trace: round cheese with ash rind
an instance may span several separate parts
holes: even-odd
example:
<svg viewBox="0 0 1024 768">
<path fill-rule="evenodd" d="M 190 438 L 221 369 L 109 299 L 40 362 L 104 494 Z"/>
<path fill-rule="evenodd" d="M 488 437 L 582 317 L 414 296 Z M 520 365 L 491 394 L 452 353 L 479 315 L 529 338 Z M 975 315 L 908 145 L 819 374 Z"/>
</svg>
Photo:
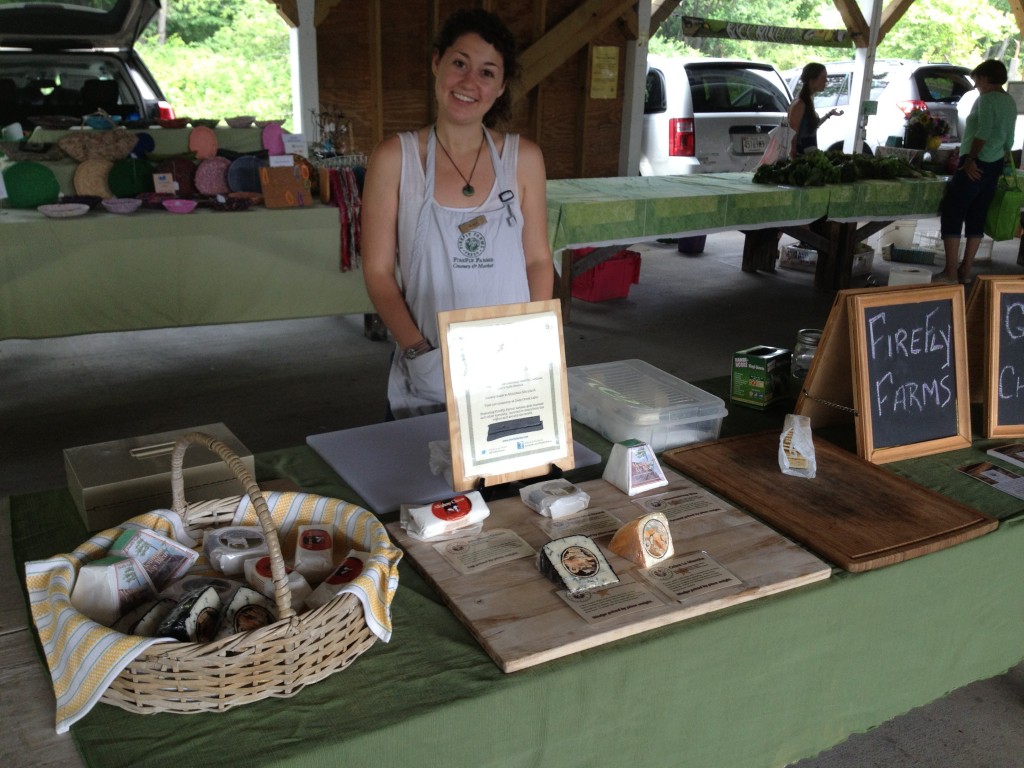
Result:
<svg viewBox="0 0 1024 768">
<path fill-rule="evenodd" d="M 538 554 L 538 569 L 549 579 L 572 593 L 576 593 L 599 587 L 617 583 L 618 577 L 594 541 L 589 537 L 582 535 L 571 535 L 547 542 Z"/>
</svg>

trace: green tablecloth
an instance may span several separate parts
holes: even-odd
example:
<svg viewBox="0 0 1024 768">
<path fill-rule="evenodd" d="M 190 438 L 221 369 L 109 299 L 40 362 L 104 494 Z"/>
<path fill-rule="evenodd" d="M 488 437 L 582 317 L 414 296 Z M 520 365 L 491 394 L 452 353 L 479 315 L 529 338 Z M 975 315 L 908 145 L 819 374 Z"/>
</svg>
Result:
<svg viewBox="0 0 1024 768">
<path fill-rule="evenodd" d="M 751 172 L 674 176 L 552 180 L 547 184 L 548 228 L 549 241 L 553 250 L 584 245 L 641 242 L 663 237 L 789 224 L 803 224 L 825 217 L 836 220 L 853 219 L 865 220 L 936 215 L 946 178 L 858 182 L 851 184 L 801 188 L 754 184 Z"/>
<path fill-rule="evenodd" d="M 373 312 L 360 270 L 340 272 L 340 225 L 337 207 L 319 206 L 301 209 L 255 209 L 227 214 L 203 209 L 187 215 L 142 210 L 127 217 L 98 211 L 76 219 L 49 219 L 34 211 L 6 210 L 0 216 L 0 338 L 37 338 L 99 332 Z"/>
<path fill-rule="evenodd" d="M 830 580 L 659 630 L 504 676 L 406 559 L 401 563 L 401 583 L 394 603 L 395 635 L 389 644 L 377 643 L 346 670 L 286 700 L 265 701 L 220 714 L 138 716 L 101 704 L 71 731 L 90 766 L 377 765 L 432 767 L 654 765 L 691 765 L 745 768 L 781 765 L 816 752 L 971 681 L 1001 673 L 1024 657 L 1024 505 L 949 469 L 983 456 L 984 443 L 970 450 L 902 462 L 893 470 L 1003 518 L 1000 529 L 976 540 L 891 567 L 856 575 L 836 571 Z M 67 550 L 85 538 L 66 490 L 12 499 L 14 549 L 19 560 Z M 257 456 L 257 473 L 261 478 L 290 477 L 313 492 L 353 499 L 351 492 L 309 448 L 300 447 Z M 736 413 L 735 407 L 723 426 L 723 435 L 778 422 L 782 412 Z M 576 439 L 602 447 L 594 433 L 576 425 Z"/>
</svg>

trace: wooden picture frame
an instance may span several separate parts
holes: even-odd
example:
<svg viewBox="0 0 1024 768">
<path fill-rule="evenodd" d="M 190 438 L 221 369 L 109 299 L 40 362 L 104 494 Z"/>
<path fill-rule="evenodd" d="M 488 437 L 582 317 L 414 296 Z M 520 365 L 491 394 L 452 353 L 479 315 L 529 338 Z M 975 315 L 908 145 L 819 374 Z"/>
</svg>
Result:
<svg viewBox="0 0 1024 768">
<path fill-rule="evenodd" d="M 967 362 L 967 340 L 963 289 L 958 285 L 942 285 L 895 292 L 854 295 L 848 298 L 855 419 L 859 455 L 876 464 L 971 446 L 970 397 Z"/>
<path fill-rule="evenodd" d="M 1006 275 L 987 275 L 975 280 L 967 305 L 967 325 L 972 401 L 983 403 L 985 438 L 1024 438 L 1024 276 Z"/>
<path fill-rule="evenodd" d="M 575 467 L 560 303 L 556 300 L 543 301 L 446 311 L 437 313 L 448 409 L 454 490 L 461 491 L 550 474 L 553 465 L 564 471 Z"/>
</svg>

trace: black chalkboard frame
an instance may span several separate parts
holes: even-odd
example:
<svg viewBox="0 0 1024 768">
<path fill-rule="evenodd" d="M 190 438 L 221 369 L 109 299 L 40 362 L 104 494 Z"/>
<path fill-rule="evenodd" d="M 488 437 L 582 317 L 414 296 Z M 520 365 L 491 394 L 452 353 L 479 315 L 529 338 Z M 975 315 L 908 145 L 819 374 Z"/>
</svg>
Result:
<svg viewBox="0 0 1024 768">
<path fill-rule="evenodd" d="M 1000 379 L 1006 342 L 1002 332 L 1005 327 L 1002 315 L 1004 298 L 1018 297 L 1024 304 L 1024 278 L 1017 276 L 992 277 L 981 284 L 984 291 L 982 299 L 985 305 L 984 344 L 985 351 L 983 396 L 985 417 L 984 422 L 984 437 L 1015 438 L 1024 437 L 1024 409 L 1017 408 L 1016 413 L 1000 408 Z"/>
<path fill-rule="evenodd" d="M 970 406 L 964 292 L 960 285 L 936 285 L 913 290 L 851 296 L 849 309 L 855 421 L 859 456 L 873 463 L 883 463 L 970 447 L 971 441 Z M 935 437 L 900 445 L 877 446 L 871 416 L 875 403 L 869 374 L 868 335 L 865 314 L 868 309 L 890 306 L 896 308 L 914 304 L 949 301 L 950 308 L 955 389 L 954 409 L 956 418 L 954 428 Z"/>
</svg>

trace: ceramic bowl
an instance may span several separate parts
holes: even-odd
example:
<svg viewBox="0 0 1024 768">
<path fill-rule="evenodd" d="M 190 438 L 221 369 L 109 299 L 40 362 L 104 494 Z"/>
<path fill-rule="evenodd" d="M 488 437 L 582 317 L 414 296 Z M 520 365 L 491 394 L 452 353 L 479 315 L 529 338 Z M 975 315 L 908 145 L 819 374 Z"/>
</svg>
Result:
<svg viewBox="0 0 1024 768">
<path fill-rule="evenodd" d="M 220 123 L 219 117 L 214 119 L 191 119 L 189 124 L 193 127 L 203 127 L 214 128 Z"/>
<path fill-rule="evenodd" d="M 167 129 L 181 129 L 186 127 L 189 123 L 189 118 L 185 117 L 184 118 L 162 119 L 157 120 L 157 124 L 162 128 Z"/>
<path fill-rule="evenodd" d="M 192 212 L 196 208 L 197 204 L 195 200 L 172 198 L 163 201 L 163 206 L 169 211 L 173 213 L 184 214 Z"/>
<path fill-rule="evenodd" d="M 282 126 L 286 122 L 282 119 L 277 119 L 273 120 L 256 120 L 255 123 L 256 127 L 260 128 L 264 128 L 270 126 Z"/>
<path fill-rule="evenodd" d="M 102 200 L 103 207 L 109 212 L 117 214 L 129 214 L 134 212 L 139 209 L 143 201 L 138 198 L 112 198 Z"/>
<path fill-rule="evenodd" d="M 50 204 L 38 206 L 37 210 L 49 218 L 68 218 L 80 216 L 90 211 L 89 205 L 70 203 L 61 203 L 59 204 Z"/>
<path fill-rule="evenodd" d="M 243 115 L 241 116 L 237 116 L 225 118 L 225 121 L 230 128 L 248 128 L 253 124 L 255 117 L 247 115 Z"/>
</svg>

